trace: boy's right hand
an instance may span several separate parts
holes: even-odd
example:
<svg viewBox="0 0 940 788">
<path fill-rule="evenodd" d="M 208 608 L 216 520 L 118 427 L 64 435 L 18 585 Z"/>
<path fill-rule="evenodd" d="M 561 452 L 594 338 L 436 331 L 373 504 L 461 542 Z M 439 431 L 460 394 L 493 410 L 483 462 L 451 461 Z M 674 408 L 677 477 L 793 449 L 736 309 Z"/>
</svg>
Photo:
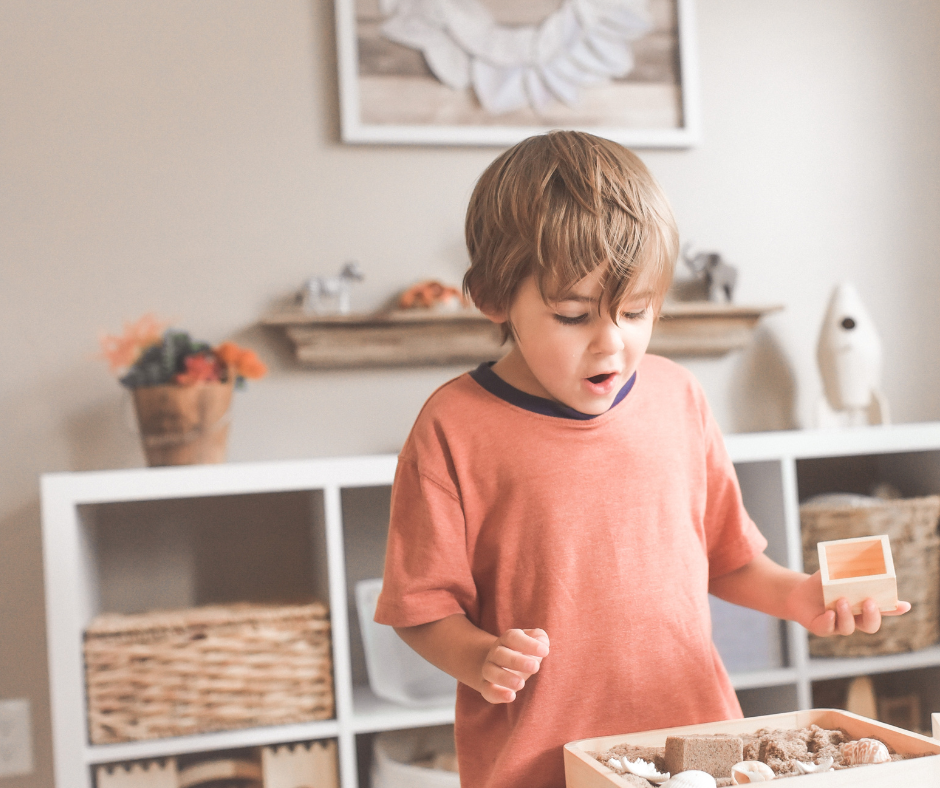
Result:
<svg viewBox="0 0 940 788">
<path fill-rule="evenodd" d="M 549 638 L 543 629 L 509 629 L 497 639 L 487 653 L 482 669 L 482 683 L 481 694 L 490 703 L 508 703 L 514 701 L 517 692 L 523 688 L 527 679 L 539 670 L 541 661 L 549 652 Z"/>
</svg>

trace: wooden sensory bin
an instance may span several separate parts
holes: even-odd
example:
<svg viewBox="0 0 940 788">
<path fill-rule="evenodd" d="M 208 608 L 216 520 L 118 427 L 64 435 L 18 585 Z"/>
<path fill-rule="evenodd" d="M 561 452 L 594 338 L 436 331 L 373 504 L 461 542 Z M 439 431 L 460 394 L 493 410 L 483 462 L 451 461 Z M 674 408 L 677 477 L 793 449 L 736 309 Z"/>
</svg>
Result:
<svg viewBox="0 0 940 788">
<path fill-rule="evenodd" d="M 355 603 L 356 582 L 381 576 L 395 456 L 375 456 L 312 460 L 48 474 L 42 480 L 42 512 L 54 759 L 57 788 L 91 788 L 99 767 L 298 743 L 334 743 L 340 788 L 369 788 L 373 737 L 380 732 L 452 723 L 454 706 L 406 707 L 378 699 L 370 690 Z M 267 602 L 309 595 L 327 604 L 330 614 L 335 713 L 330 719 L 111 744 L 93 744 L 89 741 L 82 655 L 82 632 L 99 613 L 129 613 L 238 602 Z M 746 505 L 768 539 L 771 558 L 797 569 L 803 565 L 798 503 L 825 491 L 867 493 L 876 482 L 891 482 L 905 497 L 940 493 L 940 423 L 854 429 L 733 435 L 725 439 L 739 476 Z M 919 727 L 929 728 L 929 712 L 940 711 L 940 645 L 912 652 L 865 658 L 811 658 L 804 629 L 714 600 L 714 636 L 747 716 L 812 709 L 819 684 L 867 674 L 896 679 L 906 692 L 919 692 L 924 718 Z"/>
<path fill-rule="evenodd" d="M 789 778 L 782 785 L 798 788 L 820 788 L 831 786 L 853 786 L 857 788 L 884 788 L 890 786 L 926 786 L 940 785 L 940 741 L 879 723 L 847 712 L 829 709 L 816 709 L 804 711 L 761 716 L 723 722 L 671 728 L 641 733 L 609 736 L 572 742 L 564 747 L 566 788 L 606 788 L 628 786 L 627 782 L 595 759 L 591 753 L 604 751 L 619 744 L 664 747 L 667 736 L 698 733 L 749 734 L 764 728 L 777 729 L 801 729 L 813 724 L 830 729 L 841 728 L 854 738 L 877 737 L 901 754 L 931 754 L 926 757 L 909 760 Z"/>
</svg>

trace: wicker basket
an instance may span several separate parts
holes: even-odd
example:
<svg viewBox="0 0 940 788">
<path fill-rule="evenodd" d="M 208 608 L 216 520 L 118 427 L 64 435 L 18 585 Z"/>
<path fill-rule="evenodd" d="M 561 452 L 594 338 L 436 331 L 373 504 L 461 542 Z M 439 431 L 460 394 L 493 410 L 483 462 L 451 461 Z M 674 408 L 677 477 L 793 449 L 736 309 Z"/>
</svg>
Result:
<svg viewBox="0 0 940 788">
<path fill-rule="evenodd" d="M 940 537 L 937 530 L 940 513 L 940 496 L 871 502 L 864 505 L 815 503 L 810 502 L 800 506 L 804 567 L 808 573 L 819 569 L 817 542 L 882 534 L 889 535 L 897 578 L 899 598 L 912 603 L 912 610 L 903 616 L 884 618 L 880 629 L 875 635 L 858 632 L 848 637 L 836 636 L 825 638 L 810 635 L 809 648 L 811 656 L 865 656 L 897 653 L 924 648 L 940 640 Z"/>
<path fill-rule="evenodd" d="M 86 631 L 84 644 L 90 740 L 95 744 L 159 738 L 247 727 L 292 723 L 333 717 L 334 708 L 330 648 L 330 626 L 325 605 L 318 603 L 287 606 L 233 605 L 131 615 L 106 614 L 95 619 Z"/>
</svg>

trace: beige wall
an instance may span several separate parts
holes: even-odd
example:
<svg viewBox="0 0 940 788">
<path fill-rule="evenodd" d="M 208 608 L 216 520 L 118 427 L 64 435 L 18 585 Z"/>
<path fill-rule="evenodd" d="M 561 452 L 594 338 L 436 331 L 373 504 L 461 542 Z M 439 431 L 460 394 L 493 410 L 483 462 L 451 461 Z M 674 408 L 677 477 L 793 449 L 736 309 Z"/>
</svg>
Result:
<svg viewBox="0 0 940 788">
<path fill-rule="evenodd" d="M 252 460 L 396 451 L 426 394 L 459 369 L 339 373 L 309 372 L 293 367 L 283 345 L 254 325 L 263 312 L 312 273 L 333 272 L 345 259 L 359 259 L 369 277 L 354 295 L 358 308 L 372 308 L 420 277 L 458 281 L 464 265 L 461 213 L 475 178 L 497 151 L 483 148 L 348 147 L 339 143 L 332 4 L 326 0 L 173 0 L 154 2 L 8 0 L 0 4 L 0 494 L 0 698 L 28 697 L 34 704 L 37 774 L 7 781 L 11 788 L 51 785 L 37 478 L 41 472 L 142 465 L 120 388 L 94 356 L 97 334 L 152 310 L 209 341 L 235 337 L 259 349 L 274 371 L 237 398 L 231 460 Z M 691 362 L 726 430 L 778 428 L 807 423 L 820 389 L 814 358 L 816 335 L 829 291 L 843 278 L 855 282 L 878 323 L 887 350 L 885 386 L 899 422 L 940 418 L 938 251 L 940 247 L 940 79 L 940 6 L 932 0 L 762 0 L 697 0 L 704 131 L 702 144 L 692 150 L 641 152 L 672 197 L 684 238 L 721 251 L 741 269 L 740 302 L 786 304 L 786 311 L 767 319 L 752 351 L 711 362 Z"/>
</svg>

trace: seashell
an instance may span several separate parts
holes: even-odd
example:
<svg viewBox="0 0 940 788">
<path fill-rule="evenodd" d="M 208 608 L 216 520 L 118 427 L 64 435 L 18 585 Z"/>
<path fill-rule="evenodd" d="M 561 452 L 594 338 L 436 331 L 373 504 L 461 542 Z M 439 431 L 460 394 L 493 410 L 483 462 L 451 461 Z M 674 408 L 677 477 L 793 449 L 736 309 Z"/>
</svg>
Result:
<svg viewBox="0 0 940 788">
<path fill-rule="evenodd" d="M 717 783 L 714 777 L 706 772 L 697 770 L 687 770 L 676 774 L 662 784 L 662 788 L 717 788 Z"/>
<path fill-rule="evenodd" d="M 653 764 L 642 759 L 638 759 L 632 762 L 624 758 L 622 763 L 625 770 L 634 775 L 644 778 L 650 782 L 655 784 L 659 784 L 669 780 L 670 776 L 668 772 L 664 773 L 660 773 Z"/>
<path fill-rule="evenodd" d="M 794 764 L 798 772 L 802 774 L 806 774 L 826 772 L 832 770 L 833 762 L 833 758 L 827 757 L 814 764 L 795 761 Z"/>
<path fill-rule="evenodd" d="M 840 750 L 844 762 L 848 765 L 853 765 L 883 763 L 890 761 L 890 755 L 885 744 L 875 739 L 864 738 L 842 744 Z"/>
<path fill-rule="evenodd" d="M 734 785 L 741 785 L 745 784 L 769 781 L 775 779 L 775 774 L 771 768 L 765 763 L 758 761 L 743 761 L 733 766 L 731 770 L 731 776 Z"/>
</svg>

